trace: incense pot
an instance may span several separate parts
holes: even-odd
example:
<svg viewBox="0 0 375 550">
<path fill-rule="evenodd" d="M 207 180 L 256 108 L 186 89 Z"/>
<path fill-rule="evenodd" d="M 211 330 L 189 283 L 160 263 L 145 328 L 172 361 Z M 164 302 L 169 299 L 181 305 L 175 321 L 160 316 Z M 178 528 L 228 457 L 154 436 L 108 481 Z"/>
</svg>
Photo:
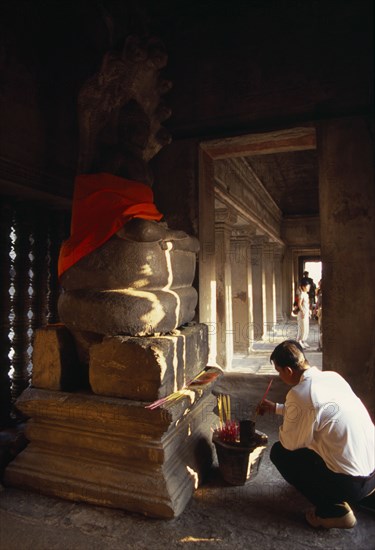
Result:
<svg viewBox="0 0 375 550">
<path fill-rule="evenodd" d="M 213 441 L 216 451 L 219 466 L 219 470 L 224 480 L 231 485 L 243 485 L 257 475 L 268 440 L 267 435 L 255 429 L 255 422 L 250 420 L 244 420 L 239 422 L 239 436 L 233 441 L 223 441 L 220 435 L 220 430 L 216 430 L 213 435 Z"/>
</svg>

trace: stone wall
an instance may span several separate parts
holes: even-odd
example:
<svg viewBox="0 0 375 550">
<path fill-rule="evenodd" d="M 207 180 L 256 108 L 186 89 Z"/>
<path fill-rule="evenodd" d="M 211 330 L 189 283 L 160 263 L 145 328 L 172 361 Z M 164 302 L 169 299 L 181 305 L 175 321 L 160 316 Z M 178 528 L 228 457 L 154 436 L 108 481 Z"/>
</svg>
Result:
<svg viewBox="0 0 375 550">
<path fill-rule="evenodd" d="M 293 218 L 283 218 L 281 226 L 281 232 L 282 238 L 286 245 L 293 247 L 319 247 L 320 243 L 320 221 L 318 217 L 295 217 Z"/>
<path fill-rule="evenodd" d="M 318 146 L 320 175 L 321 243 L 323 270 L 323 339 L 324 355 L 323 368 L 340 372 L 348 381 L 365 402 L 370 411 L 375 412 L 374 398 L 375 380 L 375 288 L 374 283 L 375 261 L 375 203 L 373 137 L 369 129 L 369 121 L 363 118 L 349 118 L 342 120 L 322 123 L 318 129 Z"/>
</svg>

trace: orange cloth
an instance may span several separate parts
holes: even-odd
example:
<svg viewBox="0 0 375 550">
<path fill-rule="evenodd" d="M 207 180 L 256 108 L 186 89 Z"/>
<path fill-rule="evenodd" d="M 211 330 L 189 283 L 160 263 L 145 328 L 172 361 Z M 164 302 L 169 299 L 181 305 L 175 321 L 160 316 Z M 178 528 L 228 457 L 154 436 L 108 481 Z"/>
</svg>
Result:
<svg viewBox="0 0 375 550">
<path fill-rule="evenodd" d="M 103 244 L 122 227 L 125 223 L 133 218 L 140 218 L 159 221 L 163 216 L 157 209 L 153 202 L 153 192 L 150 187 L 140 182 L 129 180 L 107 173 L 83 174 L 76 177 L 72 211 L 71 234 L 70 238 L 63 242 L 60 252 L 58 264 L 58 271 L 59 277 L 68 269 L 82 258 Z"/>
</svg>

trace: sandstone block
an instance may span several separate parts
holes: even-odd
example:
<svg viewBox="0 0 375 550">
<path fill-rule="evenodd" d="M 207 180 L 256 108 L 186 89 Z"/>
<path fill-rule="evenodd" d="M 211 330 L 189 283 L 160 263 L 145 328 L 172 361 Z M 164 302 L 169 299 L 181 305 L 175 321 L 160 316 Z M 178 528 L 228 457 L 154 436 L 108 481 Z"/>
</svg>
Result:
<svg viewBox="0 0 375 550">
<path fill-rule="evenodd" d="M 109 337 L 90 348 L 89 378 L 91 387 L 95 394 L 121 397 L 143 401 L 152 401 L 164 397 L 181 388 L 195 376 L 206 367 L 208 359 L 208 327 L 202 323 L 177 329 L 170 335 L 150 337 L 133 337 L 121 336 Z"/>
<path fill-rule="evenodd" d="M 61 324 L 53 324 L 36 330 L 33 346 L 33 362 L 32 385 L 38 388 L 67 391 L 79 388 L 84 384 L 85 373 L 83 368 L 79 361 L 74 340 L 67 328 Z"/>
<path fill-rule="evenodd" d="M 199 249 L 198 240 L 183 233 L 183 238 L 165 238 L 163 243 L 161 240 L 140 242 L 114 236 L 103 245 L 82 258 L 62 275 L 61 282 L 64 289 L 68 291 L 83 289 L 101 290 L 124 289 L 128 288 L 151 291 L 168 287 L 173 289 L 191 286 L 194 279 L 196 264 L 196 253 Z M 167 233 L 175 234 L 175 231 L 167 230 Z M 143 219 L 143 223 L 149 224 L 151 223 Z M 170 278 L 172 272 L 173 279 L 171 284 Z M 150 224 L 158 226 L 154 221 Z"/>
<path fill-rule="evenodd" d="M 120 334 L 135 336 L 143 336 L 169 332 L 193 320 L 198 297 L 196 289 L 192 285 L 194 278 L 196 263 L 196 253 L 200 247 L 198 241 L 182 232 L 170 231 L 164 228 L 155 232 L 164 234 L 164 238 L 146 242 L 114 236 L 98 248 L 83 258 L 64 273 L 61 281 L 65 291 L 59 296 L 58 306 L 60 318 L 71 331 L 84 331 L 108 336 Z M 160 226 L 144 221 L 155 228 Z"/>
<path fill-rule="evenodd" d="M 192 287 L 180 287 L 182 288 L 149 291 L 136 289 L 104 290 L 90 290 L 92 289 L 66 291 L 60 296 L 58 306 L 60 317 L 72 332 L 77 330 L 110 336 L 120 334 L 126 334 L 134 336 L 143 336 L 169 332 L 189 322 L 194 318 L 197 301 L 197 291 Z"/>
</svg>

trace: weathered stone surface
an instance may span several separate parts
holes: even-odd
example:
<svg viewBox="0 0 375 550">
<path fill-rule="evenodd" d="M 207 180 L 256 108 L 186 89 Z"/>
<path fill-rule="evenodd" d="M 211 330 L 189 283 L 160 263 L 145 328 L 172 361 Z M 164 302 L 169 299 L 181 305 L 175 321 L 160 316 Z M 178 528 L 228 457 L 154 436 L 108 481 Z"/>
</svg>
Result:
<svg viewBox="0 0 375 550">
<path fill-rule="evenodd" d="M 152 337 L 131 337 L 119 336 L 107 338 L 102 342 L 91 347 L 90 352 L 89 377 L 92 390 L 97 394 L 122 397 L 144 401 L 152 401 L 164 397 L 181 388 L 196 375 L 206 367 L 208 359 L 208 327 L 202 323 L 175 330 L 171 335 Z"/>
<path fill-rule="evenodd" d="M 25 448 L 28 442 L 27 441 L 24 434 L 24 424 L 19 424 L 13 428 L 11 428 L 0 430 L 0 480 L 2 479 L 4 470 L 8 463 L 15 458 L 15 456 Z"/>
<path fill-rule="evenodd" d="M 166 234 L 164 239 L 159 239 L 153 242 L 145 242 L 114 236 L 101 246 L 83 258 L 64 273 L 61 281 L 65 291 L 60 296 L 58 305 L 60 318 L 70 330 L 90 332 L 105 335 L 125 334 L 135 336 L 141 336 L 169 332 L 194 319 L 197 302 L 197 290 L 191 286 L 194 278 L 196 262 L 196 253 L 199 248 L 198 240 L 181 232 L 168 230 L 163 227 L 161 231 Z"/>
<path fill-rule="evenodd" d="M 151 291 L 167 287 L 172 289 L 190 286 L 193 282 L 196 264 L 196 253 L 199 249 L 199 242 L 194 238 L 182 232 L 173 231 L 156 222 L 143 220 L 133 220 L 143 222 L 143 226 L 137 228 L 140 235 L 138 239 L 133 235 L 129 238 L 120 238 L 116 234 L 103 245 L 81 259 L 64 273 L 61 278 L 62 287 L 68 291 L 83 289 L 101 290 L 124 289 L 130 288 Z M 148 240 L 143 227 L 147 223 L 157 235 L 151 235 L 152 241 Z M 121 230 L 127 235 L 131 230 L 126 225 Z M 173 281 L 169 280 L 173 272 Z"/>
<path fill-rule="evenodd" d="M 36 330 L 33 347 L 33 362 L 32 385 L 38 388 L 67 391 L 81 387 L 87 382 L 88 375 L 79 361 L 74 340 L 67 328 L 61 324 L 53 324 Z"/>
<path fill-rule="evenodd" d="M 7 467 L 4 483 L 76 501 L 81 501 L 138 512 L 157 517 L 166 518 L 177 516 L 182 512 L 212 461 L 211 426 L 213 422 L 212 410 L 215 399 L 209 391 L 191 393 L 191 399 L 185 397 L 167 409 L 146 409 L 143 403 L 88 394 L 72 394 L 31 389 L 25 391 L 17 402 L 18 407 L 31 418 L 27 426 L 28 447 Z"/>
<path fill-rule="evenodd" d="M 114 290 L 79 290 L 63 292 L 59 300 L 59 314 L 68 328 L 73 331 L 80 330 L 99 334 L 110 335 L 126 334 L 136 336 L 152 335 L 156 333 L 165 333 L 175 329 L 185 323 L 189 322 L 194 318 L 197 301 L 197 291 L 192 287 L 184 287 L 179 289 L 150 291 L 132 289 Z"/>
</svg>

